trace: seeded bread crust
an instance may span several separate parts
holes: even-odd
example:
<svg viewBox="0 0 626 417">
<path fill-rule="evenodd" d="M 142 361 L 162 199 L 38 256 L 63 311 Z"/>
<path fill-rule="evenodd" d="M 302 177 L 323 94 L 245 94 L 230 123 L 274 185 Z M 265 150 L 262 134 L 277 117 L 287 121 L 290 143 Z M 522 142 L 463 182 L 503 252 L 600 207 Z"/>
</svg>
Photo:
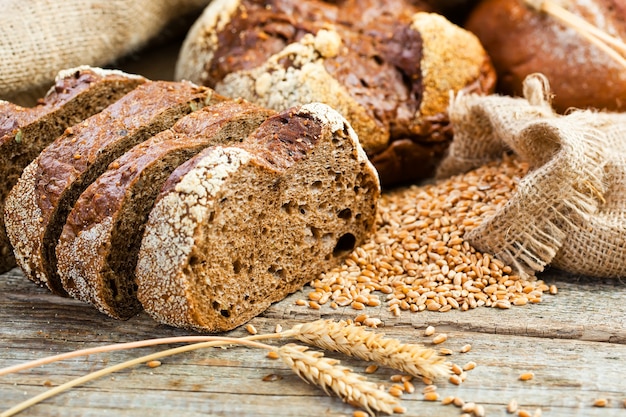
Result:
<svg viewBox="0 0 626 417">
<path fill-rule="evenodd" d="M 36 107 L 26 108 L 0 101 L 0 178 L 4 178 L 0 190 L 0 274 L 16 266 L 15 258 L 6 231 L 4 221 L 4 203 L 11 189 L 15 185 L 23 170 L 47 145 L 60 136 L 67 127 L 74 125 L 100 111 L 146 80 L 142 77 L 117 71 L 83 66 L 62 71 L 57 75 L 55 83 Z"/>
<path fill-rule="evenodd" d="M 54 293 L 66 295 L 57 272 L 55 248 L 67 215 L 80 194 L 106 169 L 108 164 L 133 146 L 172 126 L 181 117 L 210 103 L 213 91 L 190 83 L 148 82 L 141 85 L 118 101 L 102 111 L 69 129 L 45 149 L 25 170 L 6 201 L 5 218 L 8 236 L 13 247 L 17 262 L 27 277 L 37 283 L 44 284 Z"/>
<path fill-rule="evenodd" d="M 207 8 L 185 40 L 177 66 L 177 76 L 210 86 L 226 96 L 241 97 L 263 106 L 280 110 L 304 103 L 323 102 L 338 110 L 353 126 L 364 148 L 378 170 L 384 185 L 393 185 L 430 176 L 452 138 L 447 111 L 450 91 L 470 90 L 477 93 L 491 93 L 495 86 L 495 73 L 488 56 L 475 36 L 437 14 L 421 12 L 426 7 L 404 0 L 327 2 L 312 0 L 275 0 L 268 2 L 241 0 L 237 2 L 215 1 Z M 405 156 L 406 145 L 393 143 L 407 140 L 414 142 Z M 358 19 L 345 18 L 357 15 Z"/>
<path fill-rule="evenodd" d="M 232 329 L 260 313 L 272 303 L 296 290 L 324 270 L 338 264 L 353 248 L 362 243 L 373 227 L 380 187 L 376 172 L 368 160 L 352 128 L 339 114 L 326 105 L 315 103 L 286 111 L 269 119 L 245 141 L 236 146 L 217 146 L 208 148 L 178 168 L 166 182 L 149 217 L 137 263 L 138 298 L 148 313 L 161 322 L 175 326 L 210 332 Z"/>
<path fill-rule="evenodd" d="M 101 311 L 115 318 L 126 319 L 141 311 L 141 305 L 136 297 L 135 269 L 137 256 L 146 220 L 162 184 L 176 167 L 209 145 L 241 141 L 274 112 L 244 102 L 226 101 L 205 108 L 182 118 L 171 128 L 136 146 L 111 164 L 108 170 L 83 192 L 69 215 L 57 246 L 58 271 L 66 291 L 73 297 L 91 303 Z"/>
</svg>

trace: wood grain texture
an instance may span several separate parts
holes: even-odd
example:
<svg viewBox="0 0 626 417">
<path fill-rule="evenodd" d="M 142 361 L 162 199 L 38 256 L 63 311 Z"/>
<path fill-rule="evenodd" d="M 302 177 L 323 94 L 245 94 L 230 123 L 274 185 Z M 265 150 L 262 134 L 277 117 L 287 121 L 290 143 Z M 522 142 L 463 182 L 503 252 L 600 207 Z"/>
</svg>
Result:
<svg viewBox="0 0 626 417">
<path fill-rule="evenodd" d="M 451 395 L 484 405 L 487 416 L 507 416 L 505 406 L 513 397 L 529 412 L 541 407 L 543 416 L 625 416 L 626 384 L 623 372 L 626 358 L 626 285 L 618 280 L 604 281 L 545 274 L 542 278 L 560 287 L 557 296 L 544 296 L 543 303 L 501 310 L 485 307 L 467 311 L 408 313 L 393 318 L 383 306 L 362 312 L 382 319 L 385 325 L 379 331 L 407 342 L 421 342 L 431 347 L 431 338 L 423 336 L 423 329 L 430 324 L 450 336 L 443 346 L 456 352 L 449 359 L 461 366 L 471 360 L 478 364 L 460 387 L 443 380 L 435 381 L 441 398 Z M 162 365 L 154 369 L 138 366 L 78 387 L 23 412 L 23 416 L 173 416 L 351 416 L 355 408 L 303 382 L 279 361 L 267 359 L 263 351 L 238 347 L 197 351 L 162 359 Z M 189 334 L 183 331 L 158 324 L 144 314 L 125 321 L 116 321 L 77 301 L 55 296 L 28 281 L 16 269 L 0 277 L 0 368 L 52 354 L 110 343 Z M 27 398 L 92 371 L 165 348 L 153 347 L 73 359 L 0 378 L 0 410 L 4 410 Z M 309 287 L 272 306 L 252 322 L 260 332 L 272 332 L 279 323 L 286 329 L 296 323 L 321 318 L 352 318 L 361 313 L 349 308 L 333 310 L 326 306 L 319 310 L 296 306 L 295 300 L 306 297 Z M 416 393 L 404 395 L 401 402 L 411 416 L 459 416 L 460 409 L 422 400 L 423 382 L 415 381 Z M 328 354 L 361 374 L 368 364 L 337 354 Z M 369 379 L 389 385 L 393 370 L 381 368 Z M 608 408 L 593 408 L 593 401 L 600 397 L 609 399 Z M 534 379 L 525 382 L 517 379 L 522 372 L 534 372 Z M 458 351 L 466 343 L 473 345 L 470 352 L 462 354 Z M 262 378 L 271 374 L 278 375 L 278 380 L 266 383 Z M 245 330 L 237 329 L 228 335 L 246 336 Z"/>
</svg>

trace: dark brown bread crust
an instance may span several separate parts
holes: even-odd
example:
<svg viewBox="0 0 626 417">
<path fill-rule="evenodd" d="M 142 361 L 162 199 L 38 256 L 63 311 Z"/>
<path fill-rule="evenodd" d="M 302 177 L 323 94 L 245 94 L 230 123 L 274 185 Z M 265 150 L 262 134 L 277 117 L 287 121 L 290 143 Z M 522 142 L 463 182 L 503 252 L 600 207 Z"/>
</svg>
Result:
<svg viewBox="0 0 626 417">
<path fill-rule="evenodd" d="M 314 34 L 332 24 L 342 35 L 352 31 L 376 38 L 388 36 L 398 24 L 410 22 L 410 16 L 418 11 L 428 11 L 429 7 L 410 4 L 403 0 L 347 0 L 334 2 L 314 0 L 295 1 L 291 0 L 243 0 L 240 5 L 241 9 L 223 29 L 216 34 L 218 46 L 213 59 L 205 64 L 206 75 L 202 83 L 209 86 L 215 86 L 229 73 L 257 67 L 289 44 L 298 41 L 307 33 Z M 368 39 L 362 39 L 368 43 Z"/>
<path fill-rule="evenodd" d="M 210 103 L 213 91 L 189 83 L 149 82 L 140 86 L 106 109 L 70 129 L 42 152 L 27 168 L 9 196 L 6 207 L 7 232 L 13 245 L 18 263 L 27 277 L 36 282 L 45 283 L 51 291 L 66 296 L 57 272 L 55 248 L 66 218 L 75 202 L 83 191 L 106 169 L 108 164 L 135 145 L 170 127 L 181 117 Z"/>
<path fill-rule="evenodd" d="M 142 77 L 124 74 L 117 71 L 104 71 L 87 67 L 82 67 L 71 71 L 64 71 L 63 76 L 59 76 L 47 95 L 34 108 L 26 108 L 5 102 L 0 102 L 0 178 L 4 178 L 0 190 L 0 273 L 5 272 L 16 265 L 4 224 L 4 203 L 9 192 L 16 183 L 24 168 L 51 142 L 63 133 L 65 129 L 78 123 L 103 109 L 146 80 Z"/>
<path fill-rule="evenodd" d="M 244 102 L 224 101 L 195 112 L 181 119 L 171 128 L 136 146 L 112 163 L 107 171 L 82 193 L 68 217 L 57 246 L 58 268 L 64 287 L 70 295 L 94 305 L 99 309 L 112 317 L 126 319 L 140 311 L 141 305 L 136 298 L 136 288 L 134 270 L 146 220 L 162 184 L 176 167 L 209 145 L 241 141 L 255 128 L 274 112 Z"/>
<path fill-rule="evenodd" d="M 261 105 L 281 109 L 287 106 L 264 89 L 275 70 L 302 70 L 301 77 L 309 76 L 311 66 L 305 71 L 303 63 L 321 62 L 322 69 L 309 78 L 315 80 L 324 73 L 325 83 L 335 83 L 331 92 L 324 91 L 324 85 L 302 82 L 296 75 L 286 81 L 278 76 L 267 90 L 278 90 L 281 83 L 289 84 L 293 91 L 287 100 L 289 105 L 318 101 L 326 103 L 339 110 L 348 119 L 359 136 L 365 150 L 375 163 L 385 187 L 432 176 L 434 171 L 423 167 L 434 167 L 440 160 L 424 161 L 432 155 L 440 156 L 441 152 L 428 152 L 420 157 L 417 153 L 420 149 L 441 148 L 446 146 L 432 146 L 433 142 L 448 144 L 452 137 L 446 112 L 449 92 L 471 87 L 477 93 L 489 93 L 495 89 L 495 72 L 485 51 L 474 45 L 468 48 L 468 37 L 477 45 L 475 38 L 461 30 L 454 32 L 431 16 L 432 23 L 416 18 L 418 12 L 434 10 L 427 3 L 407 0 L 330 1 L 310 0 L 240 0 L 236 9 L 224 1 L 214 7 L 214 15 L 205 12 L 206 31 L 192 30 L 179 59 L 178 74 L 207 85 L 226 95 L 240 95 Z M 309 42 L 306 36 L 317 35 L 324 30 L 334 31 L 340 42 L 334 51 L 325 54 L 314 42 L 319 58 L 309 61 L 293 48 L 290 54 L 280 55 L 290 44 Z M 416 142 L 407 156 L 398 154 L 407 146 L 392 145 L 397 140 Z M 203 69 L 198 71 L 202 58 L 204 52 L 207 58 Z M 215 18 L 220 21 L 219 27 L 211 25 Z M 268 72 L 259 76 L 258 68 Z M 247 93 L 259 87 L 261 92 Z M 441 59 L 431 56 L 441 53 Z M 377 161 L 384 161 L 386 165 L 378 165 Z"/>
<path fill-rule="evenodd" d="M 422 44 L 420 34 L 410 27 L 412 14 L 427 8 L 419 8 L 402 0 L 339 1 L 335 3 L 313 0 L 296 1 L 292 0 L 274 0 L 269 2 L 257 0 L 243 0 L 239 9 L 227 26 L 217 33 L 218 45 L 212 60 L 206 63 L 207 78 L 201 82 L 214 88 L 227 74 L 260 66 L 272 55 L 279 52 L 288 44 L 298 41 L 306 34 L 314 34 L 330 25 L 338 32 L 345 47 L 337 56 L 327 58 L 324 62 L 325 69 L 346 88 L 355 101 L 366 109 L 375 122 L 393 136 L 411 134 L 410 120 L 419 108 L 423 87 L 421 83 L 420 65 Z M 294 62 L 284 61 L 285 68 L 292 66 Z M 365 149 L 370 153 L 382 149 Z"/>
<path fill-rule="evenodd" d="M 491 57 L 498 74 L 498 91 L 503 94 L 522 95 L 522 81 L 531 73 L 540 72 L 547 76 L 554 96 L 553 104 L 557 111 L 564 112 L 570 108 L 594 108 L 621 111 L 626 110 L 626 72 L 622 66 L 602 51 L 571 29 L 567 29 L 550 16 L 531 10 L 518 0 L 484 0 L 472 11 L 465 27 L 476 34 Z M 615 0 L 596 0 L 590 1 L 572 0 L 565 3 L 567 9 L 596 25 L 602 30 L 626 40 L 626 2 Z"/>
<path fill-rule="evenodd" d="M 392 137 L 387 148 L 380 152 L 371 154 L 370 158 L 379 174 L 382 186 L 387 187 L 397 186 L 403 184 L 410 184 L 423 179 L 433 177 L 439 163 L 444 156 L 453 137 L 453 129 L 446 114 L 440 113 L 434 116 L 425 118 L 420 135 L 403 135 Z M 480 94 L 494 90 L 496 83 L 496 75 L 488 57 L 486 57 L 479 76 L 475 81 L 463 89 L 463 93 L 473 93 Z"/>
</svg>

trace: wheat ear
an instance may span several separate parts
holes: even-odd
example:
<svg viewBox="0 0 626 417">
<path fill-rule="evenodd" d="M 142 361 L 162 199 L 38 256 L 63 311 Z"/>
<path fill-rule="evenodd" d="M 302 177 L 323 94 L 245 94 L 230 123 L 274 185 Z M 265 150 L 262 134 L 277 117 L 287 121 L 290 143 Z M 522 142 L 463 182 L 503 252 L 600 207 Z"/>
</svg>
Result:
<svg viewBox="0 0 626 417">
<path fill-rule="evenodd" d="M 415 376 L 433 378 L 449 374 L 451 366 L 436 351 L 419 344 L 411 344 L 403 343 L 396 339 L 385 338 L 383 334 L 367 330 L 363 327 L 348 323 L 344 321 L 318 320 L 313 322 L 295 325 L 289 332 L 291 336 L 305 343 L 327 350 L 334 351 L 396 369 Z"/>
<path fill-rule="evenodd" d="M 339 361 L 324 357 L 322 352 L 316 351 L 309 351 L 307 347 L 288 343 L 277 350 L 279 357 L 298 375 L 304 380 L 321 388 L 329 395 L 333 393 L 347 403 L 367 410 L 369 414 L 373 416 L 375 412 L 394 414 L 394 407 L 398 405 L 398 399 L 378 388 L 376 384 L 367 380 L 364 376 L 354 373 L 348 368 L 338 365 Z"/>
</svg>

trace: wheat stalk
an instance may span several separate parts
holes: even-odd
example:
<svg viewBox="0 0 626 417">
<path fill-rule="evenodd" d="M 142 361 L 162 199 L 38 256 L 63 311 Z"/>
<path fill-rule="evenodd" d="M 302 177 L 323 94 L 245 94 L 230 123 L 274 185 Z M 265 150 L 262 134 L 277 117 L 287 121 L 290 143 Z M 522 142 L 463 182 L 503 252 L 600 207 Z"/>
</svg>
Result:
<svg viewBox="0 0 626 417">
<path fill-rule="evenodd" d="M 419 344 L 411 344 L 403 343 L 396 339 L 386 338 L 382 334 L 367 330 L 363 327 L 348 323 L 344 321 L 318 320 L 310 323 L 300 324 L 293 327 L 287 334 L 305 343 L 319 347 L 325 350 L 336 351 L 344 354 L 390 367 L 402 371 L 411 375 L 432 378 L 449 374 L 450 366 L 436 351 Z"/>
<path fill-rule="evenodd" d="M 288 344 L 278 348 L 279 357 L 299 376 L 304 380 L 321 388 L 329 395 L 333 393 L 349 404 L 365 409 L 373 416 L 375 412 L 382 412 L 388 414 L 394 414 L 394 407 L 398 405 L 398 399 L 380 389 L 377 385 L 367 380 L 364 376 L 354 373 L 348 368 L 338 365 L 339 361 L 324 357 L 322 352 L 308 350 L 308 347 L 292 344 Z"/>
<path fill-rule="evenodd" d="M 6 368 L 0 370 L 3 375 L 66 359 L 117 350 L 135 348 L 167 343 L 174 343 L 204 340 L 204 342 L 173 348 L 137 358 L 99 370 L 67 382 L 20 403 L 1 413 L 0 417 L 10 417 L 36 404 L 77 386 L 130 367 L 165 357 L 203 348 L 227 345 L 243 345 L 251 347 L 274 350 L 273 346 L 257 342 L 259 340 L 289 337 L 295 335 L 294 329 L 280 334 L 262 334 L 240 338 L 213 336 L 192 336 L 146 340 L 137 342 L 110 345 L 70 352 L 45 358 Z M 392 414 L 398 399 L 381 390 L 373 383 L 368 381 L 362 376 L 351 372 L 348 368 L 338 365 L 339 361 L 322 357 L 323 353 L 307 351 L 306 347 L 289 344 L 278 349 L 279 356 L 302 378 L 322 388 L 329 396 L 332 392 L 349 404 L 364 408 L 371 414 L 376 411 Z"/>
</svg>

